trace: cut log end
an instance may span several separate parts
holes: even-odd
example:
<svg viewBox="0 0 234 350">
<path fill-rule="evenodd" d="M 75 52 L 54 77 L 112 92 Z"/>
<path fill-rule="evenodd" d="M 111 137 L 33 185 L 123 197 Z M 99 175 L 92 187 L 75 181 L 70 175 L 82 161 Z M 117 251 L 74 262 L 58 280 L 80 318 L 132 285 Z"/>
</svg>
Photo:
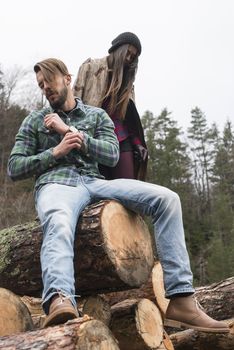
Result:
<svg viewBox="0 0 234 350">
<path fill-rule="evenodd" d="M 112 312 L 111 329 L 114 335 L 119 342 L 121 350 L 162 349 L 166 349 L 163 343 L 164 339 L 164 334 L 163 323 L 160 311 L 154 303 L 147 299 L 135 300 L 128 299 L 111 307 Z"/>
<path fill-rule="evenodd" d="M 138 303 L 137 307 L 136 318 L 135 316 L 137 328 L 139 333 L 149 348 L 155 348 L 159 347 L 162 342 L 163 338 L 163 323 L 161 315 L 159 309 L 149 299 L 143 299 Z"/>
<path fill-rule="evenodd" d="M 148 277 L 150 274 L 154 261 L 151 237 L 146 225 L 140 216 L 125 208 L 119 203 L 111 200 L 103 209 L 102 218 L 102 230 L 107 253 L 110 259 L 118 272 L 119 277 L 128 285 L 136 287 L 141 285 L 146 282 Z"/>
<path fill-rule="evenodd" d="M 79 339 L 77 345 L 77 350 L 94 350 L 92 349 L 99 350 L 118 350 L 119 348 L 118 344 L 117 342 L 108 328 L 100 321 L 96 320 L 92 320 L 80 326 L 79 333 Z"/>
<path fill-rule="evenodd" d="M 156 302 L 159 308 L 162 313 L 163 317 L 164 317 L 168 306 L 169 300 L 165 298 L 164 280 L 163 276 L 163 272 L 162 267 L 159 261 L 157 261 L 154 266 L 152 272 L 152 281 L 153 289 L 156 300 Z"/>
<path fill-rule="evenodd" d="M 19 297 L 10 291 L 0 287 L 0 336 L 10 335 L 16 333 L 28 331 L 33 329 L 33 322 L 29 311 L 25 304 L 21 301 L 20 297 Z"/>
</svg>

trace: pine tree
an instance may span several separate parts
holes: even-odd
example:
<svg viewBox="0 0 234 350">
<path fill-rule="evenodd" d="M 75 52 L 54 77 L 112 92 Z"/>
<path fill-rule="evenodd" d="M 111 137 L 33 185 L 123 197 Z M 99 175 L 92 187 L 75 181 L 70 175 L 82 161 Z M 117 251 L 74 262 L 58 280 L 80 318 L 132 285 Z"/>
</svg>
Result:
<svg viewBox="0 0 234 350">
<path fill-rule="evenodd" d="M 212 280 L 219 280 L 233 275 L 234 271 L 234 216 L 233 214 L 234 204 L 234 134 L 232 124 L 228 121 L 225 125 L 222 138 L 218 138 L 216 145 L 216 150 L 214 159 L 213 174 L 212 180 L 213 182 L 213 211 L 214 231 L 214 235 L 210 249 L 210 253 L 208 259 L 209 278 Z"/>
<path fill-rule="evenodd" d="M 181 132 L 176 123 L 171 117 L 171 113 L 164 109 L 158 117 L 154 118 L 152 113 L 148 112 L 144 115 L 142 120 L 145 131 L 147 146 L 148 144 L 149 156 L 148 179 L 151 182 L 156 183 L 169 188 L 178 192 L 178 191 L 182 190 L 184 184 L 189 181 L 190 176 L 189 169 L 189 159 L 186 153 L 187 145 L 181 141 L 180 136 L 181 136 Z"/>
<path fill-rule="evenodd" d="M 194 265 L 196 273 L 195 276 L 199 284 L 207 283 L 208 279 L 207 264 L 207 257 L 209 254 L 209 247 L 214 235 L 214 228 L 212 210 L 211 181 L 214 152 L 218 131 L 214 124 L 211 129 L 208 127 L 206 117 L 202 111 L 197 107 L 191 110 L 191 126 L 188 130 L 188 137 L 190 141 L 190 153 L 192 161 L 193 177 L 193 181 L 196 192 L 193 204 L 193 216 L 194 224 L 191 230 L 192 243 L 191 246 L 192 255 L 195 257 L 194 261 Z"/>
</svg>

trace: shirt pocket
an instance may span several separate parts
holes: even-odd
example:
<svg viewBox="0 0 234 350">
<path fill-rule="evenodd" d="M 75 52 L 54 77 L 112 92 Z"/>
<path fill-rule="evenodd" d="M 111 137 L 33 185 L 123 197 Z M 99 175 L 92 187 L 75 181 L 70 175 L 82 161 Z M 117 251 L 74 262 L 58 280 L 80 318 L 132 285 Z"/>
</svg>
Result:
<svg viewBox="0 0 234 350">
<path fill-rule="evenodd" d="M 76 128 L 81 132 L 83 132 L 87 134 L 92 137 L 94 136 L 96 124 L 94 123 L 90 123 L 84 124 L 86 123 L 82 123 L 76 126 Z"/>
<path fill-rule="evenodd" d="M 60 135 L 56 132 L 52 130 L 47 129 L 45 126 L 40 126 L 38 129 L 38 145 L 39 151 L 43 151 L 56 146 L 60 143 L 61 139 Z"/>
</svg>

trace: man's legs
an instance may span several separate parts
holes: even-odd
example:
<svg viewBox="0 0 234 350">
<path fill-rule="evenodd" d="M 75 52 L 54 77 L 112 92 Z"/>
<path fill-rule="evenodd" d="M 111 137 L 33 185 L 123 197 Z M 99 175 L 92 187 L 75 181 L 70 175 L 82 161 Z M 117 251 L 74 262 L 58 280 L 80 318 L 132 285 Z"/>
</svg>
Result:
<svg viewBox="0 0 234 350">
<path fill-rule="evenodd" d="M 73 263 L 74 251 L 73 247 L 77 220 L 81 212 L 90 202 L 90 197 L 86 188 L 81 185 L 77 187 L 66 186 L 57 184 L 49 184 L 42 187 L 36 195 L 36 206 L 43 230 L 43 241 L 41 249 L 41 262 L 43 285 L 44 286 L 42 298 L 43 298 L 43 308 L 48 315 L 52 297 L 62 294 L 61 295 L 69 299 L 76 308 L 74 281 L 74 267 Z"/>
<path fill-rule="evenodd" d="M 192 275 L 190 267 L 189 259 L 185 244 L 180 201 L 177 194 L 164 187 L 148 183 L 135 180 L 124 179 L 120 179 L 109 181 L 96 179 L 88 181 L 86 185 L 93 200 L 98 200 L 107 198 L 111 198 L 117 200 L 130 209 L 144 216 L 151 216 L 153 221 L 155 237 L 158 255 L 164 271 L 165 288 L 167 297 L 181 293 L 193 293 L 194 289 L 192 286 Z"/>
<path fill-rule="evenodd" d="M 185 242 L 180 200 L 177 194 L 164 187 L 135 180 L 123 179 L 119 179 L 110 181 L 86 178 L 85 184 L 90 194 L 92 200 L 109 199 L 111 198 L 117 200 L 130 209 L 142 215 L 151 216 L 153 222 L 155 239 L 158 255 L 163 268 L 166 297 L 171 298 L 166 316 L 168 325 L 177 326 L 185 326 L 203 331 L 218 332 L 228 332 L 228 328 L 224 322 L 219 322 L 214 320 L 205 314 L 198 306 L 192 295 L 194 291 L 192 284 L 192 275 L 189 258 Z"/>
</svg>

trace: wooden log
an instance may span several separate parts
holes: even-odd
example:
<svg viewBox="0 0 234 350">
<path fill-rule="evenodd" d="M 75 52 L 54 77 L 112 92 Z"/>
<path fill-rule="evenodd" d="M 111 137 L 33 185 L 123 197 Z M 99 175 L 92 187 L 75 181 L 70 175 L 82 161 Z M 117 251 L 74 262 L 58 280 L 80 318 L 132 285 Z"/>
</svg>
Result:
<svg viewBox="0 0 234 350">
<path fill-rule="evenodd" d="M 165 293 L 163 275 L 163 271 L 161 265 L 159 261 L 155 261 L 153 267 L 152 272 L 147 282 L 137 289 L 124 291 L 115 292 L 106 294 L 105 297 L 111 305 L 118 303 L 126 299 L 136 299 L 145 298 L 150 300 L 156 304 L 159 308 L 164 318 L 166 311 L 169 301 L 170 300 L 165 298 Z"/>
<path fill-rule="evenodd" d="M 116 350 L 120 349 L 117 342 L 110 331 L 102 322 L 95 320 L 91 320 L 87 317 L 85 317 L 66 322 L 66 324 L 47 328 L 31 332 L 22 333 L 15 335 L 0 338 L 0 349 L 7 350 L 31 350 L 29 349 L 38 350 L 92 350 L 109 350 L 111 349 Z"/>
<path fill-rule="evenodd" d="M 106 293 L 102 295 L 108 302 L 111 306 L 119 303 L 127 299 L 141 299 L 145 298 L 155 302 L 155 297 L 152 285 L 151 276 L 150 276 L 147 282 L 143 284 L 140 288 L 131 289 L 129 290 Z"/>
<path fill-rule="evenodd" d="M 199 302 L 210 316 L 218 320 L 222 320 L 232 318 L 234 314 L 234 277 L 231 277 L 216 283 L 206 286 L 196 288 L 196 296 Z"/>
<path fill-rule="evenodd" d="M 82 310 L 83 315 L 87 315 L 97 320 L 102 321 L 105 325 L 109 326 L 111 318 L 111 309 L 109 303 L 101 296 L 89 296 L 85 301 Z"/>
<path fill-rule="evenodd" d="M 151 237 L 146 225 L 140 216 L 125 208 L 119 203 L 115 201 L 102 201 L 86 208 L 83 212 L 78 224 L 74 250 L 75 254 L 74 262 L 75 270 L 76 292 L 81 295 L 87 295 L 134 288 L 139 286 L 146 282 L 151 272 L 154 260 Z M 42 238 L 41 228 L 38 221 L 0 231 L 0 285 L 20 295 L 40 296 L 42 290 L 41 271 L 39 258 Z"/>
<path fill-rule="evenodd" d="M 168 305 L 169 301 L 170 300 L 165 298 L 164 280 L 163 275 L 163 271 L 160 262 L 156 262 L 153 268 L 152 273 L 152 284 L 154 293 L 156 300 L 156 302 L 164 318 Z"/>
<path fill-rule="evenodd" d="M 22 298 L 21 296 L 21 301 L 26 305 L 31 315 L 35 331 L 37 329 L 43 328 L 42 327 L 46 316 L 43 310 L 42 305 L 42 299 L 40 298 L 36 298 L 27 296 L 23 296 Z"/>
<path fill-rule="evenodd" d="M 173 349 L 173 346 L 169 338 L 164 335 L 163 323 L 160 311 L 154 303 L 147 299 L 138 300 L 132 299 L 130 300 L 126 300 L 111 307 L 112 315 L 111 324 L 110 328 L 119 343 L 121 350 L 133 350 L 156 349 Z M 166 348 L 164 344 L 164 340 L 168 347 Z"/>
<path fill-rule="evenodd" d="M 44 314 L 44 312 L 42 306 L 42 300 L 41 298 L 37 298 L 28 296 L 24 296 L 20 298 L 22 302 L 26 305 L 31 315 L 37 315 Z"/>
<path fill-rule="evenodd" d="M 29 311 L 25 304 L 21 300 L 19 297 L 10 291 L 0 287 L 0 336 L 3 336 L 21 332 L 28 331 L 33 329 L 33 322 Z"/>
<path fill-rule="evenodd" d="M 109 303 L 111 305 L 117 304 L 126 299 L 142 299 L 146 298 L 156 303 L 159 308 L 162 309 L 161 303 L 163 306 L 166 299 L 167 304 L 169 302 L 165 297 L 165 292 L 163 284 L 163 274 L 161 265 L 159 261 L 155 261 L 152 271 L 147 281 L 138 288 L 130 290 L 121 291 L 109 293 L 105 293 L 105 298 Z M 158 299 L 161 302 L 157 303 Z"/>
<path fill-rule="evenodd" d="M 233 324 L 231 325 L 231 320 L 226 321 L 230 326 L 230 333 L 204 333 L 193 330 L 187 330 L 170 335 L 170 339 L 171 339 L 176 350 L 192 350 L 190 349 L 197 350 L 234 350 L 234 328 Z"/>
<path fill-rule="evenodd" d="M 169 350 L 174 350 L 174 347 L 172 342 L 169 336 L 165 330 L 164 329 L 163 336 L 163 341 L 161 347 L 162 349 Z"/>
</svg>

